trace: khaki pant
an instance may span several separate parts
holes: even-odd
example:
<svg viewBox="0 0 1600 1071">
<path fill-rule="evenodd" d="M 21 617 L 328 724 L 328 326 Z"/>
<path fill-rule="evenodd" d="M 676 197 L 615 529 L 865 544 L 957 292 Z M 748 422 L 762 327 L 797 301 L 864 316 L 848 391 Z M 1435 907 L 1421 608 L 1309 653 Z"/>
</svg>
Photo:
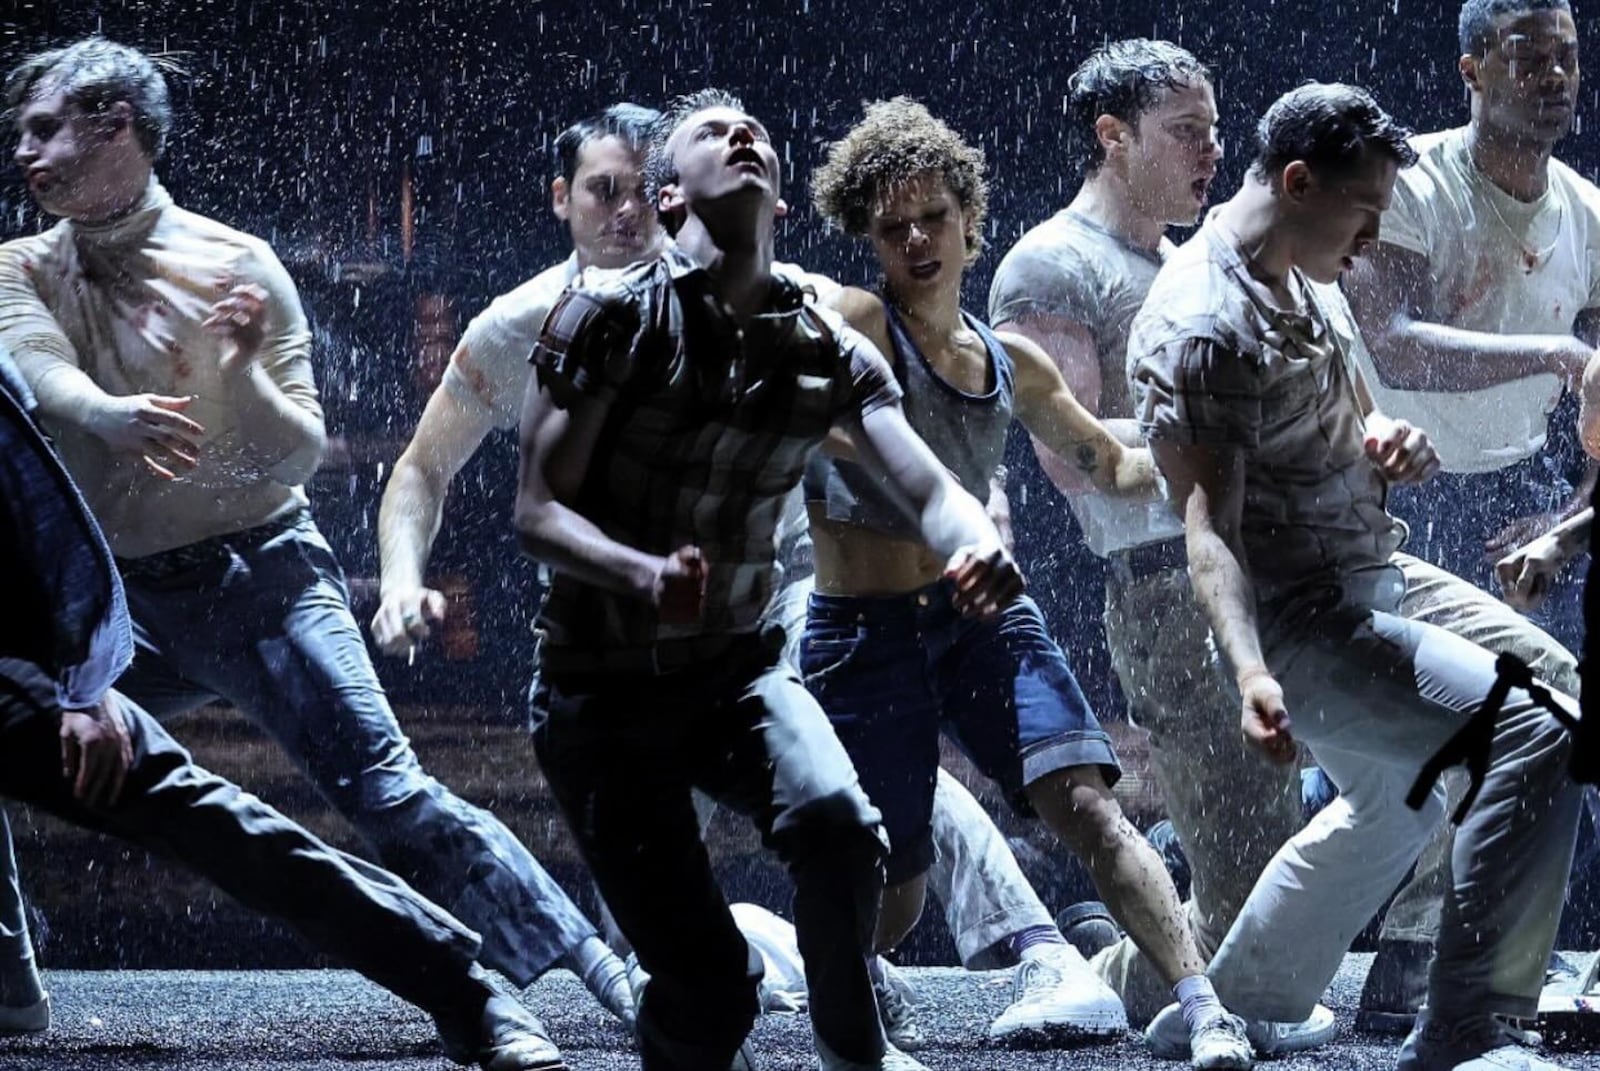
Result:
<svg viewBox="0 0 1600 1071">
<path fill-rule="evenodd" d="M 1113 665 L 1128 700 L 1131 719 L 1151 733 L 1151 760 L 1192 872 L 1191 925 L 1202 956 L 1212 958 L 1268 861 L 1302 825 L 1298 778 L 1293 768 L 1272 766 L 1246 750 L 1239 731 L 1239 695 L 1218 664 L 1205 621 L 1184 569 L 1176 567 L 1130 583 L 1109 579 L 1105 625 Z M 1575 696 L 1578 676 L 1573 656 L 1524 617 L 1482 591 L 1418 559 L 1403 554 L 1394 557 L 1407 583 L 1400 616 L 1437 626 L 1495 653 L 1516 653 L 1558 691 Z M 1391 906 L 1383 935 L 1388 938 L 1434 941 L 1444 894 L 1451 882 L 1452 827 L 1445 823 L 1432 835 L 1417 864 L 1416 875 Z M 1142 1024 L 1173 999 L 1169 989 L 1131 940 L 1126 939 L 1095 957 L 1095 969 L 1123 997 L 1132 1024 Z M 1452 776 L 1446 782 L 1457 785 L 1451 806 L 1465 785 Z"/>
</svg>

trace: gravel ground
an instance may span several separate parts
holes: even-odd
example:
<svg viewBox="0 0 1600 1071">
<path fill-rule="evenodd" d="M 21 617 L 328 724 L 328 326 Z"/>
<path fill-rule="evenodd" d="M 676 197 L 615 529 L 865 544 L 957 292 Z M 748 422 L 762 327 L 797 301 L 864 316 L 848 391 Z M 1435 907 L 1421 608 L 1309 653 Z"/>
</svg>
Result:
<svg viewBox="0 0 1600 1071">
<path fill-rule="evenodd" d="M 0 1067 L 7 1071 L 172 1069 L 182 1071 L 320 1071 L 357 1065 L 372 1071 L 441 1071 L 446 1067 L 425 1017 L 352 973 L 340 971 L 225 972 L 60 972 L 46 976 L 56 1006 L 56 1026 L 43 1038 L 0 1040 Z M 1046 1069 L 1172 1069 L 1179 1066 L 1150 1059 L 1136 1040 L 1073 1050 L 1018 1052 L 993 1049 L 982 1043 L 987 1022 L 1009 1002 L 1009 972 L 974 974 L 952 968 L 908 970 L 920 992 L 933 1045 L 918 1055 L 932 1071 L 1039 1071 Z M 526 993 L 561 1044 L 574 1071 L 618 1071 L 638 1067 L 623 1031 L 603 1015 L 568 972 L 557 970 Z M 1349 1071 L 1392 1067 L 1394 1041 L 1356 1034 L 1349 1023 L 1370 956 L 1350 955 L 1329 993 L 1327 1002 L 1340 1014 L 1341 1032 L 1336 1044 L 1315 1054 L 1272 1062 L 1281 1071 Z M 804 1016 L 769 1016 L 759 1024 L 754 1038 L 763 1071 L 812 1071 L 809 1030 Z M 1600 1053 L 1593 1042 L 1551 1056 L 1569 1068 L 1600 1071 Z"/>
</svg>

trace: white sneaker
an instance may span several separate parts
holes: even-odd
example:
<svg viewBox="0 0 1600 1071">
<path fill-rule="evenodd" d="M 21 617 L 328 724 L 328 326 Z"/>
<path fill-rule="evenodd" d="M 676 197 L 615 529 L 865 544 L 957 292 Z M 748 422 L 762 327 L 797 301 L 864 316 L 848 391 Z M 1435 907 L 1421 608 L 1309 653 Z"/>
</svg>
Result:
<svg viewBox="0 0 1600 1071">
<path fill-rule="evenodd" d="M 885 960 L 882 963 L 882 982 L 874 982 L 873 988 L 886 1038 L 889 1044 L 901 1050 L 914 1051 L 926 1046 L 928 1041 L 920 1022 L 915 995 L 910 983 L 899 970 Z"/>
<path fill-rule="evenodd" d="M 990 1024 L 989 1038 L 1011 1044 L 1047 1044 L 1086 1038 L 1111 1038 L 1128 1031 L 1127 1011 L 1114 991 L 1092 971 L 1080 953 L 1070 945 L 1053 947 L 1040 957 L 1024 959 L 1015 970 L 1013 982 L 1013 1002 Z"/>
<path fill-rule="evenodd" d="M 887 1044 L 883 1059 L 874 1063 L 861 1063 L 847 1060 L 832 1053 L 820 1038 L 814 1038 L 818 1059 L 818 1065 L 821 1071 L 930 1071 L 927 1067 L 914 1058 L 901 1051 L 892 1044 Z"/>
<path fill-rule="evenodd" d="M 24 1006 L 12 1006 L 0 1005 L 0 1036 L 40 1033 L 47 1031 L 51 1024 L 51 1006 L 48 994 L 44 994 L 36 1003 Z"/>
<path fill-rule="evenodd" d="M 1400 1049 L 1395 1071 L 1567 1071 L 1562 1066 L 1541 1059 L 1528 1050 L 1526 1035 L 1489 1015 L 1475 1016 L 1455 1023 L 1435 1022 L 1425 1010 L 1418 1017 L 1417 1024 Z"/>
<path fill-rule="evenodd" d="M 1319 1003 L 1307 1019 L 1297 1024 L 1259 1020 L 1245 1020 L 1245 1032 L 1256 1054 L 1263 1057 L 1284 1055 L 1306 1051 L 1320 1047 L 1332 1041 L 1337 1031 L 1335 1014 Z M 1165 1059 L 1187 1059 L 1190 1054 L 1190 1032 L 1177 1003 L 1165 1007 L 1152 1021 L 1146 1031 L 1146 1041 L 1153 1055 Z"/>
<path fill-rule="evenodd" d="M 1246 1071 L 1253 1065 L 1253 1047 L 1248 1037 L 1244 1021 L 1233 1013 L 1221 1012 L 1208 1017 L 1190 1031 L 1190 1065 L 1198 1071 Z"/>
</svg>

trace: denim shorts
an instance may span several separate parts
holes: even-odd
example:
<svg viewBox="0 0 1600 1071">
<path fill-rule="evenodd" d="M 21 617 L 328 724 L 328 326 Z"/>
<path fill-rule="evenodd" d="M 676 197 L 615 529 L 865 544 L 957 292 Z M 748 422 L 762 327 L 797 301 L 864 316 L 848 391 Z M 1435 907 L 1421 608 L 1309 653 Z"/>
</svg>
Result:
<svg viewBox="0 0 1600 1071">
<path fill-rule="evenodd" d="M 923 873 L 934 859 L 930 828 L 941 729 L 985 775 L 1000 783 L 1019 812 L 1031 814 L 1023 789 L 1046 775 L 1074 766 L 1100 766 L 1108 785 L 1120 777 L 1120 767 L 1109 738 L 1092 713 L 1059 646 L 1050 637 L 1036 603 L 1023 596 L 990 622 L 961 617 L 952 606 L 952 586 L 942 581 L 909 594 L 885 597 L 811 596 L 799 661 L 805 682 L 823 707 L 855 766 L 865 791 L 882 813 L 891 844 L 887 879 L 894 885 Z"/>
</svg>

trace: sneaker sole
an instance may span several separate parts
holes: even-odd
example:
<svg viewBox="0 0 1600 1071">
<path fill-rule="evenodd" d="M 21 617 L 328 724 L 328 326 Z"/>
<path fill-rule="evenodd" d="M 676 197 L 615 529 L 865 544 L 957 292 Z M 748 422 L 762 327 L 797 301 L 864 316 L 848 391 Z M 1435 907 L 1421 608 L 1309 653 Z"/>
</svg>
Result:
<svg viewBox="0 0 1600 1071">
<path fill-rule="evenodd" d="M 0 1036 L 17 1036 L 47 1032 L 51 1025 L 51 1006 L 48 994 L 35 1004 L 23 1007 L 0 1006 Z"/>
<path fill-rule="evenodd" d="M 1009 1048 L 1048 1048 L 1077 1043 L 1101 1042 L 1122 1038 L 1128 1033 L 1129 1028 L 1125 1017 L 1109 1017 L 1096 1021 L 1056 1022 L 1026 1025 L 1000 1033 L 990 1030 L 989 1038 L 992 1043 Z"/>
<path fill-rule="evenodd" d="M 1355 1030 L 1365 1033 L 1392 1036 L 1408 1035 L 1416 1024 L 1416 1014 L 1412 1013 L 1358 1009 L 1355 1020 Z"/>
</svg>

